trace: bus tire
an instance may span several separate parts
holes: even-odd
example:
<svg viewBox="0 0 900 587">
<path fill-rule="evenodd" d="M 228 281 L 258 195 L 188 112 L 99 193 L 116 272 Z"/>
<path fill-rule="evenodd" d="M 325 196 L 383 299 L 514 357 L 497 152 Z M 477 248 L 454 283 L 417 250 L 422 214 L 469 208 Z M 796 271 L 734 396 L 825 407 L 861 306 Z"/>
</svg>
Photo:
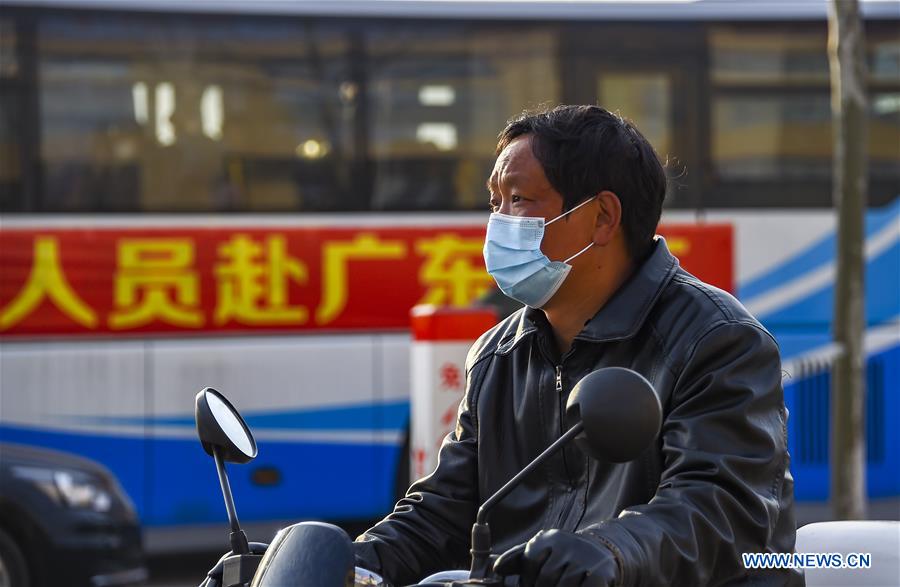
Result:
<svg viewBox="0 0 900 587">
<path fill-rule="evenodd" d="M 4 530 L 0 529 L 0 587 L 27 587 L 31 585 L 28 570 L 27 563 L 24 554 L 11 537 Z"/>
</svg>

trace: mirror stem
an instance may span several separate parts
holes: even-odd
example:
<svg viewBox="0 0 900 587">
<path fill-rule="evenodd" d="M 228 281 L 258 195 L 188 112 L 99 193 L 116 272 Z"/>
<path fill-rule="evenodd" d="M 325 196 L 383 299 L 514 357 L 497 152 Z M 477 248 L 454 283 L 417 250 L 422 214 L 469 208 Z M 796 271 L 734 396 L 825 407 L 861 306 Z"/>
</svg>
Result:
<svg viewBox="0 0 900 587">
<path fill-rule="evenodd" d="M 561 448 L 584 430 L 584 423 L 580 421 L 574 425 L 488 499 L 482 505 L 477 512 L 476 521 L 472 528 L 471 537 L 471 558 L 470 579 L 482 579 L 488 576 L 492 544 L 490 529 L 486 521 L 487 514 L 494 506 L 520 484 L 521 480 L 541 465 Z"/>
<path fill-rule="evenodd" d="M 214 446 L 213 450 L 216 467 L 223 495 L 231 529 L 230 539 L 232 552 L 236 554 L 249 554 L 249 546 L 246 536 L 240 526 L 237 516 L 232 495 L 229 481 L 225 469 L 220 447 Z"/>
<path fill-rule="evenodd" d="M 572 439 L 583 431 L 584 427 L 583 422 L 579 422 L 574 425 L 552 444 L 541 454 L 533 461 L 513 477 L 500 489 L 486 501 L 482 504 L 477 513 L 476 523 L 484 524 L 487 513 L 492 509 L 495 504 L 501 500 L 517 486 L 525 476 L 541 465 L 551 456 Z"/>
</svg>

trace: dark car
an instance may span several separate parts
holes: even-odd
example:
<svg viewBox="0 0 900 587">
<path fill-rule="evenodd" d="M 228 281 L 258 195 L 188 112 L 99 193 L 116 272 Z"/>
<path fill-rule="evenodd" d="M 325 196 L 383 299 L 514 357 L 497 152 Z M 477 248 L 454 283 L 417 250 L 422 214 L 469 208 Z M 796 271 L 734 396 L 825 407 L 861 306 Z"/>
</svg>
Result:
<svg viewBox="0 0 900 587">
<path fill-rule="evenodd" d="M 0 443 L 0 587 L 101 586 L 128 585 L 145 582 L 147 575 L 143 557 L 141 533 L 133 505 L 113 475 L 98 463 L 71 454 L 15 444 Z"/>
</svg>

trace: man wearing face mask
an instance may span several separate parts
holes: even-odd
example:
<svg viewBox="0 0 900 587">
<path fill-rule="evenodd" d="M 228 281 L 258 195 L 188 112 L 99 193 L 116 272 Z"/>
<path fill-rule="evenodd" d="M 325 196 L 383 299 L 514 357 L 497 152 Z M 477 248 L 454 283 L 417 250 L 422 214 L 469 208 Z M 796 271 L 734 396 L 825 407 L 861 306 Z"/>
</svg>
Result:
<svg viewBox="0 0 900 587">
<path fill-rule="evenodd" d="M 479 505 L 567 430 L 564 406 L 574 384 L 593 370 L 614 365 L 633 369 L 651 381 L 663 407 L 663 425 L 656 443 L 636 460 L 621 464 L 595 462 L 570 443 L 492 509 L 490 520 L 495 552 L 505 552 L 493 566 L 502 576 L 518 575 L 523 585 L 803 585 L 803 576 L 787 570 L 749 571 L 743 567 L 741 553 L 793 551 L 795 527 L 779 354 L 774 338 L 731 296 L 682 271 L 661 237 L 654 237 L 666 189 L 666 176 L 655 151 L 631 123 L 596 106 L 565 106 L 517 117 L 500 134 L 495 165 L 488 183 L 491 208 L 484 251 L 486 266 L 503 292 L 526 306 L 480 337 L 468 354 L 466 395 L 460 405 L 456 429 L 444 440 L 435 472 L 415 482 L 391 514 L 356 540 L 357 564 L 381 573 L 393 584 L 408 584 L 443 568 L 468 568 L 470 529 Z"/>
</svg>

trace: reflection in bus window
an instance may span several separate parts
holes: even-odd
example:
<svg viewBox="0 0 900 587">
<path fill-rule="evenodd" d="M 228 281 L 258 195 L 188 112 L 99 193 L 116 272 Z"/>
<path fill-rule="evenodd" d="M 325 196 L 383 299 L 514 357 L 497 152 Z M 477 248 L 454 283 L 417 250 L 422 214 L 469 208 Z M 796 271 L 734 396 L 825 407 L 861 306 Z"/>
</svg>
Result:
<svg viewBox="0 0 900 587">
<path fill-rule="evenodd" d="M 885 82 L 896 85 L 900 82 L 900 39 L 894 36 L 886 38 L 867 39 L 868 51 L 868 73 L 875 82 Z"/>
<path fill-rule="evenodd" d="M 807 95 L 784 94 L 760 96 L 721 96 L 715 100 L 712 120 L 713 132 L 712 157 L 719 176 L 726 179 L 829 179 L 831 171 L 831 113 L 828 93 Z"/>
<path fill-rule="evenodd" d="M 354 205 L 344 200 L 350 173 L 346 163 L 354 105 L 341 102 L 338 87 L 348 79 L 347 42 L 342 33 L 311 25 L 231 20 L 196 23 L 186 19 L 142 17 L 83 17 L 77 19 L 59 16 L 44 19 L 40 30 L 41 56 L 42 155 L 46 177 L 44 208 L 50 210 L 232 211 L 237 210 L 315 210 Z"/>
<path fill-rule="evenodd" d="M 40 9 L 24 20 L 11 12 L 0 18 L 0 210 L 13 212 L 263 212 L 483 210 L 484 183 L 493 163 L 496 134 L 506 120 L 524 109 L 546 104 L 594 100 L 634 120 L 672 167 L 674 181 L 667 207 L 831 206 L 831 95 L 824 22 L 693 22 L 688 36 L 654 24 L 630 27 L 590 21 L 577 27 L 536 21 L 355 19 L 296 16 L 172 14 L 89 10 L 64 12 Z M 875 206 L 896 196 L 900 182 L 900 44 L 890 23 L 866 22 L 870 107 L 869 202 Z M 571 41 L 568 30 L 598 42 Z"/>
<path fill-rule="evenodd" d="M 712 206 L 779 206 L 784 201 L 785 191 L 789 191 L 794 205 L 830 207 L 832 195 L 829 188 L 833 171 L 832 119 L 826 31 L 824 27 L 803 27 L 762 31 L 753 27 L 715 26 L 709 33 L 711 63 L 711 163 L 719 186 L 713 193 Z M 882 205 L 897 195 L 900 184 L 900 82 L 900 43 L 876 29 L 868 41 L 869 73 L 869 204 Z"/>
<path fill-rule="evenodd" d="M 598 76 L 598 89 L 599 103 L 611 111 L 618 111 L 627 118 L 633 121 L 656 150 L 662 161 L 666 161 L 671 153 L 672 145 L 672 133 L 671 80 L 666 73 L 607 73 Z"/>
<path fill-rule="evenodd" d="M 892 178 L 894 183 L 894 195 L 900 194 L 900 91 L 874 93 L 870 98 L 869 151 L 869 163 L 870 173 L 877 178 Z"/>
<path fill-rule="evenodd" d="M 374 164 L 372 208 L 376 210 L 422 209 L 426 210 L 483 209 L 485 199 L 483 183 L 492 165 L 497 132 L 509 116 L 545 102 L 556 103 L 560 98 L 554 61 L 556 37 L 548 29 L 519 26 L 515 31 L 453 25 L 438 25 L 423 31 L 421 26 L 394 25 L 370 30 L 367 46 L 371 121 L 369 152 Z"/>
<path fill-rule="evenodd" d="M 130 86 L 128 82 L 129 64 L 123 59 L 74 60 L 62 54 L 57 57 L 42 59 L 40 69 L 42 135 L 41 142 L 45 176 L 43 205 L 50 211 L 74 211 L 97 208 L 115 210 L 131 210 L 137 206 L 141 129 L 132 119 Z"/>
<path fill-rule="evenodd" d="M 745 85 L 778 83 L 794 85 L 816 83 L 827 85 L 829 81 L 829 65 L 826 51 L 827 33 L 824 27 L 805 32 L 774 30 L 763 31 L 726 26 L 720 26 L 710 30 L 709 39 L 711 54 L 711 79 L 718 84 L 731 83 Z"/>
</svg>

